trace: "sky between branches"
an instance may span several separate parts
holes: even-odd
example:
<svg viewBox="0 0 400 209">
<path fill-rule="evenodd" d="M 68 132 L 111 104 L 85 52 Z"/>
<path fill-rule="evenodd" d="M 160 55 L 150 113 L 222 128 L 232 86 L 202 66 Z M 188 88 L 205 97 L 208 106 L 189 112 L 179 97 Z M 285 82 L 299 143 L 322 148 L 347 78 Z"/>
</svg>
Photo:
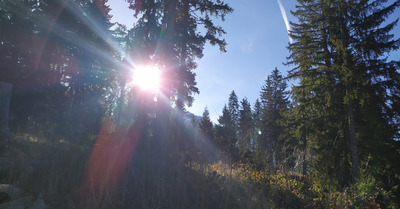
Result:
<svg viewBox="0 0 400 209">
<path fill-rule="evenodd" d="M 234 9 L 233 13 L 228 15 L 225 22 L 216 22 L 224 28 L 227 33 L 224 37 L 228 44 L 226 53 L 221 53 L 217 47 L 213 47 L 207 44 L 204 51 L 204 57 L 198 61 L 198 67 L 195 71 L 197 75 L 196 77 L 197 85 L 200 90 L 200 94 L 195 96 L 195 100 L 192 107 L 187 110 L 197 115 L 202 115 L 203 110 L 207 106 L 209 110 L 212 121 L 216 122 L 222 111 L 224 104 L 228 102 L 228 98 L 231 91 L 234 89 L 240 100 L 245 97 L 250 101 L 252 106 L 257 98 L 267 76 L 276 67 L 284 74 L 293 67 L 283 65 L 290 53 L 286 48 L 290 40 L 287 33 L 290 29 L 289 21 L 295 21 L 289 10 L 295 10 L 296 0 L 234 0 L 232 1 L 225 1 Z M 127 26 L 130 29 L 133 25 L 135 20 L 132 11 L 128 9 L 128 3 L 123 0 L 108 0 L 111 8 L 112 22 L 116 21 Z M 400 60 L 400 51 L 392 53 L 392 59 Z M 391 16 L 390 20 L 400 16 L 400 9 L 398 9 Z M 394 31 L 397 38 L 400 37 L 400 26 L 398 25 Z"/>
</svg>

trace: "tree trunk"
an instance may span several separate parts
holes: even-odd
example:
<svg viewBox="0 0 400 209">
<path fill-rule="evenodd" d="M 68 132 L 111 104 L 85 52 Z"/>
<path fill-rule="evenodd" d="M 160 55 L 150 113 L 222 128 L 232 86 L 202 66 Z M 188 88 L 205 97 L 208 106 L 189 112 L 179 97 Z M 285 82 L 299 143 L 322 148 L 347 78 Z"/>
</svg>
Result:
<svg viewBox="0 0 400 209">
<path fill-rule="evenodd" d="M 358 168 L 359 161 L 358 160 L 358 153 L 356 136 L 355 127 L 355 123 L 353 107 L 352 103 L 353 103 L 352 99 L 349 99 L 348 103 L 347 101 L 348 120 L 349 126 L 350 143 L 350 147 L 352 166 L 352 171 L 354 180 L 357 181 L 358 177 L 359 177 Z"/>
<path fill-rule="evenodd" d="M 303 137 L 304 148 L 303 153 L 303 163 L 302 172 L 303 176 L 306 176 L 307 174 L 307 166 L 308 168 L 307 159 L 307 145 L 308 147 L 307 142 L 307 128 L 304 132 Z"/>
<path fill-rule="evenodd" d="M 356 137 L 355 124 L 354 109 L 353 111 L 354 106 L 352 97 L 354 92 L 352 84 L 349 82 L 355 82 L 345 79 L 346 98 L 348 96 L 346 103 L 348 121 L 349 135 L 350 149 L 352 165 L 353 180 L 356 182 L 359 176 L 358 169 L 358 163 L 359 165 L 358 157 L 357 142 Z M 341 16 L 340 21 L 340 28 L 341 36 L 339 40 L 342 42 L 342 47 L 345 49 L 339 54 L 343 57 L 342 59 L 343 63 L 338 63 L 345 67 L 342 69 L 343 73 L 348 75 L 350 77 L 354 77 L 354 72 L 353 74 L 351 70 L 353 65 L 353 60 L 351 57 L 351 52 L 347 49 L 350 48 L 350 44 L 348 42 L 350 36 L 349 29 L 347 26 L 347 22 L 344 18 L 344 16 Z M 338 6 L 339 10 L 339 14 L 346 14 L 346 5 L 339 3 Z"/>
<path fill-rule="evenodd" d="M 8 118 L 10 102 L 12 86 L 10 83 L 2 82 L 0 82 L 0 138 L 8 138 L 13 136 L 13 133 L 9 130 L 8 123 Z"/>
</svg>

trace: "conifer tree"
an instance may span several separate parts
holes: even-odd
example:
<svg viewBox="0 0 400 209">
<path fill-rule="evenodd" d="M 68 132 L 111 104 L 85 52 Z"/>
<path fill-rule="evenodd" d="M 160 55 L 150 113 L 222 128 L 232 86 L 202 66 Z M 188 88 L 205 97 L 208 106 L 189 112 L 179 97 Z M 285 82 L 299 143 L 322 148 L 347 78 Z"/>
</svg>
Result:
<svg viewBox="0 0 400 209">
<path fill-rule="evenodd" d="M 262 104 L 259 99 L 260 98 L 257 98 L 254 104 L 253 111 L 252 110 L 253 117 L 254 137 L 252 145 L 252 165 L 257 169 L 262 169 L 267 166 L 267 162 L 265 160 L 265 150 L 263 145 L 262 134 L 262 129 L 261 129 L 263 125 L 262 122 Z"/>
<path fill-rule="evenodd" d="M 322 173 L 334 173 L 333 165 L 343 165 L 340 159 L 328 158 L 329 150 L 334 150 L 333 152 L 338 154 L 347 150 L 343 144 L 329 142 L 323 138 L 333 138 L 341 132 L 342 125 L 336 122 L 340 116 L 344 114 L 344 110 L 340 104 L 341 100 L 337 97 L 343 94 L 339 85 L 336 81 L 334 77 L 337 73 L 332 66 L 332 60 L 333 56 L 329 49 L 330 37 L 327 33 L 329 29 L 332 12 L 328 3 L 322 4 L 315 4 L 310 1 L 299 1 L 300 5 L 296 7 L 299 9 L 292 14 L 297 15 L 303 15 L 306 17 L 299 19 L 299 23 L 293 23 L 293 28 L 291 34 L 294 40 L 300 40 L 289 47 L 292 52 L 290 58 L 294 57 L 301 62 L 296 62 L 296 68 L 289 72 L 289 77 L 295 77 L 301 74 L 300 85 L 293 88 L 293 99 L 296 106 L 294 112 L 296 116 L 293 121 L 297 124 L 297 128 L 296 133 L 302 144 L 303 174 L 307 172 L 307 162 L 306 157 L 308 150 L 308 145 L 313 145 L 315 140 L 320 139 L 317 146 L 312 148 L 317 152 L 326 152 L 323 154 L 314 156 L 315 165 L 326 165 L 313 167 L 321 170 Z M 318 25 L 318 20 L 326 20 L 322 23 Z M 346 171 L 342 168 L 337 167 L 336 170 Z M 319 15 L 318 10 L 323 11 Z"/>
<path fill-rule="evenodd" d="M 238 143 L 237 143 L 239 151 L 240 157 L 246 161 L 248 161 L 249 160 L 252 149 L 251 149 L 254 137 L 254 125 L 251 106 L 247 99 L 248 98 L 243 98 L 241 102 L 240 108 L 239 110 L 238 131 Z"/>
<path fill-rule="evenodd" d="M 207 137 L 212 141 L 214 137 L 214 131 L 213 133 L 214 126 L 210 118 L 209 112 L 207 107 L 206 107 L 203 112 L 202 117 L 200 121 L 199 126 L 200 129 L 205 135 Z"/>
<path fill-rule="evenodd" d="M 300 78 L 300 85 L 293 89 L 296 106 L 297 117 L 302 123 L 298 130 L 315 152 L 313 159 L 314 163 L 319 165 L 323 164 L 328 166 L 314 168 L 334 177 L 344 183 L 348 183 L 349 175 L 356 181 L 359 176 L 359 164 L 364 162 L 371 153 L 389 148 L 395 137 L 398 124 L 391 118 L 398 118 L 398 111 L 394 110 L 389 104 L 398 100 L 389 92 L 398 90 L 399 66 L 398 62 L 388 61 L 388 53 L 399 48 L 398 40 L 393 39 L 391 32 L 398 20 L 385 24 L 387 17 L 399 6 L 400 0 L 388 4 L 384 1 L 378 0 L 370 2 L 366 1 L 301 1 L 293 15 L 297 17 L 299 21 L 293 24 L 293 29 L 290 36 L 296 41 L 288 46 L 291 52 L 288 62 L 297 66 L 290 72 L 290 76 Z"/>
<path fill-rule="evenodd" d="M 252 110 L 254 121 L 254 125 L 255 123 L 256 127 L 259 127 L 259 121 L 261 120 L 262 112 L 262 104 L 259 99 L 260 98 L 257 98 L 254 104 L 253 111 Z"/>
<path fill-rule="evenodd" d="M 235 124 L 234 123 L 230 112 L 227 106 L 225 105 L 222 111 L 222 115 L 218 118 L 218 124 L 216 124 L 215 129 L 215 138 L 217 146 L 220 150 L 220 158 L 228 160 L 236 160 L 237 158 L 236 145 L 237 141 Z"/>
<path fill-rule="evenodd" d="M 218 149 L 215 147 L 219 145 L 215 138 L 214 127 L 214 125 L 210 118 L 210 115 L 207 107 L 206 107 L 203 112 L 202 117 L 199 123 L 199 132 L 200 130 L 199 136 L 202 138 L 199 140 L 202 144 L 199 145 L 202 155 L 204 155 L 205 159 L 208 159 L 209 162 L 212 162 L 216 160 L 218 155 Z"/>
<path fill-rule="evenodd" d="M 229 111 L 233 121 L 235 125 L 236 126 L 237 126 L 239 117 L 239 105 L 238 98 L 234 90 L 233 90 L 229 96 L 228 103 L 228 111 Z"/>
<path fill-rule="evenodd" d="M 261 100 L 263 105 L 262 114 L 262 118 L 261 137 L 262 142 L 261 145 L 265 151 L 265 154 L 271 168 L 275 170 L 277 166 L 281 164 L 284 158 L 282 153 L 284 142 L 279 138 L 283 132 L 284 128 L 281 124 L 281 120 L 283 119 L 283 114 L 288 108 L 289 103 L 288 98 L 288 92 L 286 91 L 287 85 L 279 71 L 275 68 L 269 76 L 267 77 L 266 82 L 261 91 Z"/>
</svg>

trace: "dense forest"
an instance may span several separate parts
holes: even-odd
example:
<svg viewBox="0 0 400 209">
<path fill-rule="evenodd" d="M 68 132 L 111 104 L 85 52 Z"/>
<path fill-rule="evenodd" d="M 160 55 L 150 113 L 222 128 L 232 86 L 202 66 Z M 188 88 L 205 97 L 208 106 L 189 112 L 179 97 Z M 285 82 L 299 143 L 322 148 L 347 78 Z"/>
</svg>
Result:
<svg viewBox="0 0 400 209">
<path fill-rule="evenodd" d="M 202 58 L 205 45 L 210 44 L 225 53 L 227 44 L 224 37 L 223 21 L 235 10 L 222 0 L 126 0 L 134 14 L 132 28 L 111 21 L 110 8 L 106 0 L 0 0 L 0 209 L 23 208 L 35 209 L 52 208 L 244 208 L 400 208 L 400 60 L 391 60 L 391 53 L 399 53 L 400 39 L 396 39 L 393 32 L 399 20 L 393 12 L 400 7 L 400 0 L 299 0 L 292 14 L 296 19 L 291 25 L 290 37 L 294 41 L 286 46 L 290 53 L 285 64 L 291 70 L 283 73 L 278 69 L 266 69 L 268 75 L 256 101 L 250 101 L 246 98 L 239 99 L 234 90 L 227 96 L 227 102 L 215 124 L 211 121 L 209 111 L 206 107 L 200 118 L 186 111 L 199 91 L 196 85 L 196 61 Z M 146 71 L 157 68 L 160 75 L 159 88 L 150 90 L 136 84 L 142 65 Z"/>
</svg>

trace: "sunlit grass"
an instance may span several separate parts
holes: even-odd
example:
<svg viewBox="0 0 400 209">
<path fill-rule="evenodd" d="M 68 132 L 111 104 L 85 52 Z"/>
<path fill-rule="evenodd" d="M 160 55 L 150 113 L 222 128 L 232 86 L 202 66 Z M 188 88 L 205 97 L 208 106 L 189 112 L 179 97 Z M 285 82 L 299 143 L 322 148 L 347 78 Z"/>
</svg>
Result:
<svg viewBox="0 0 400 209">
<path fill-rule="evenodd" d="M 188 166 L 208 177 L 220 179 L 224 179 L 229 182 L 239 184 L 248 192 L 255 194 L 260 194 L 259 198 L 269 201 L 275 205 L 283 199 L 286 202 L 300 203 L 306 207 L 319 208 L 349 208 L 360 205 L 365 206 L 359 208 L 382 208 L 376 198 L 377 194 L 366 192 L 361 192 L 359 187 L 349 187 L 342 189 L 338 189 L 338 182 L 327 179 L 320 179 L 316 177 L 308 176 L 304 176 L 300 173 L 296 172 L 282 172 L 284 171 L 271 172 L 267 169 L 261 170 L 256 170 L 247 164 L 239 163 L 232 165 L 220 161 L 212 164 L 202 164 L 192 163 Z"/>
</svg>

